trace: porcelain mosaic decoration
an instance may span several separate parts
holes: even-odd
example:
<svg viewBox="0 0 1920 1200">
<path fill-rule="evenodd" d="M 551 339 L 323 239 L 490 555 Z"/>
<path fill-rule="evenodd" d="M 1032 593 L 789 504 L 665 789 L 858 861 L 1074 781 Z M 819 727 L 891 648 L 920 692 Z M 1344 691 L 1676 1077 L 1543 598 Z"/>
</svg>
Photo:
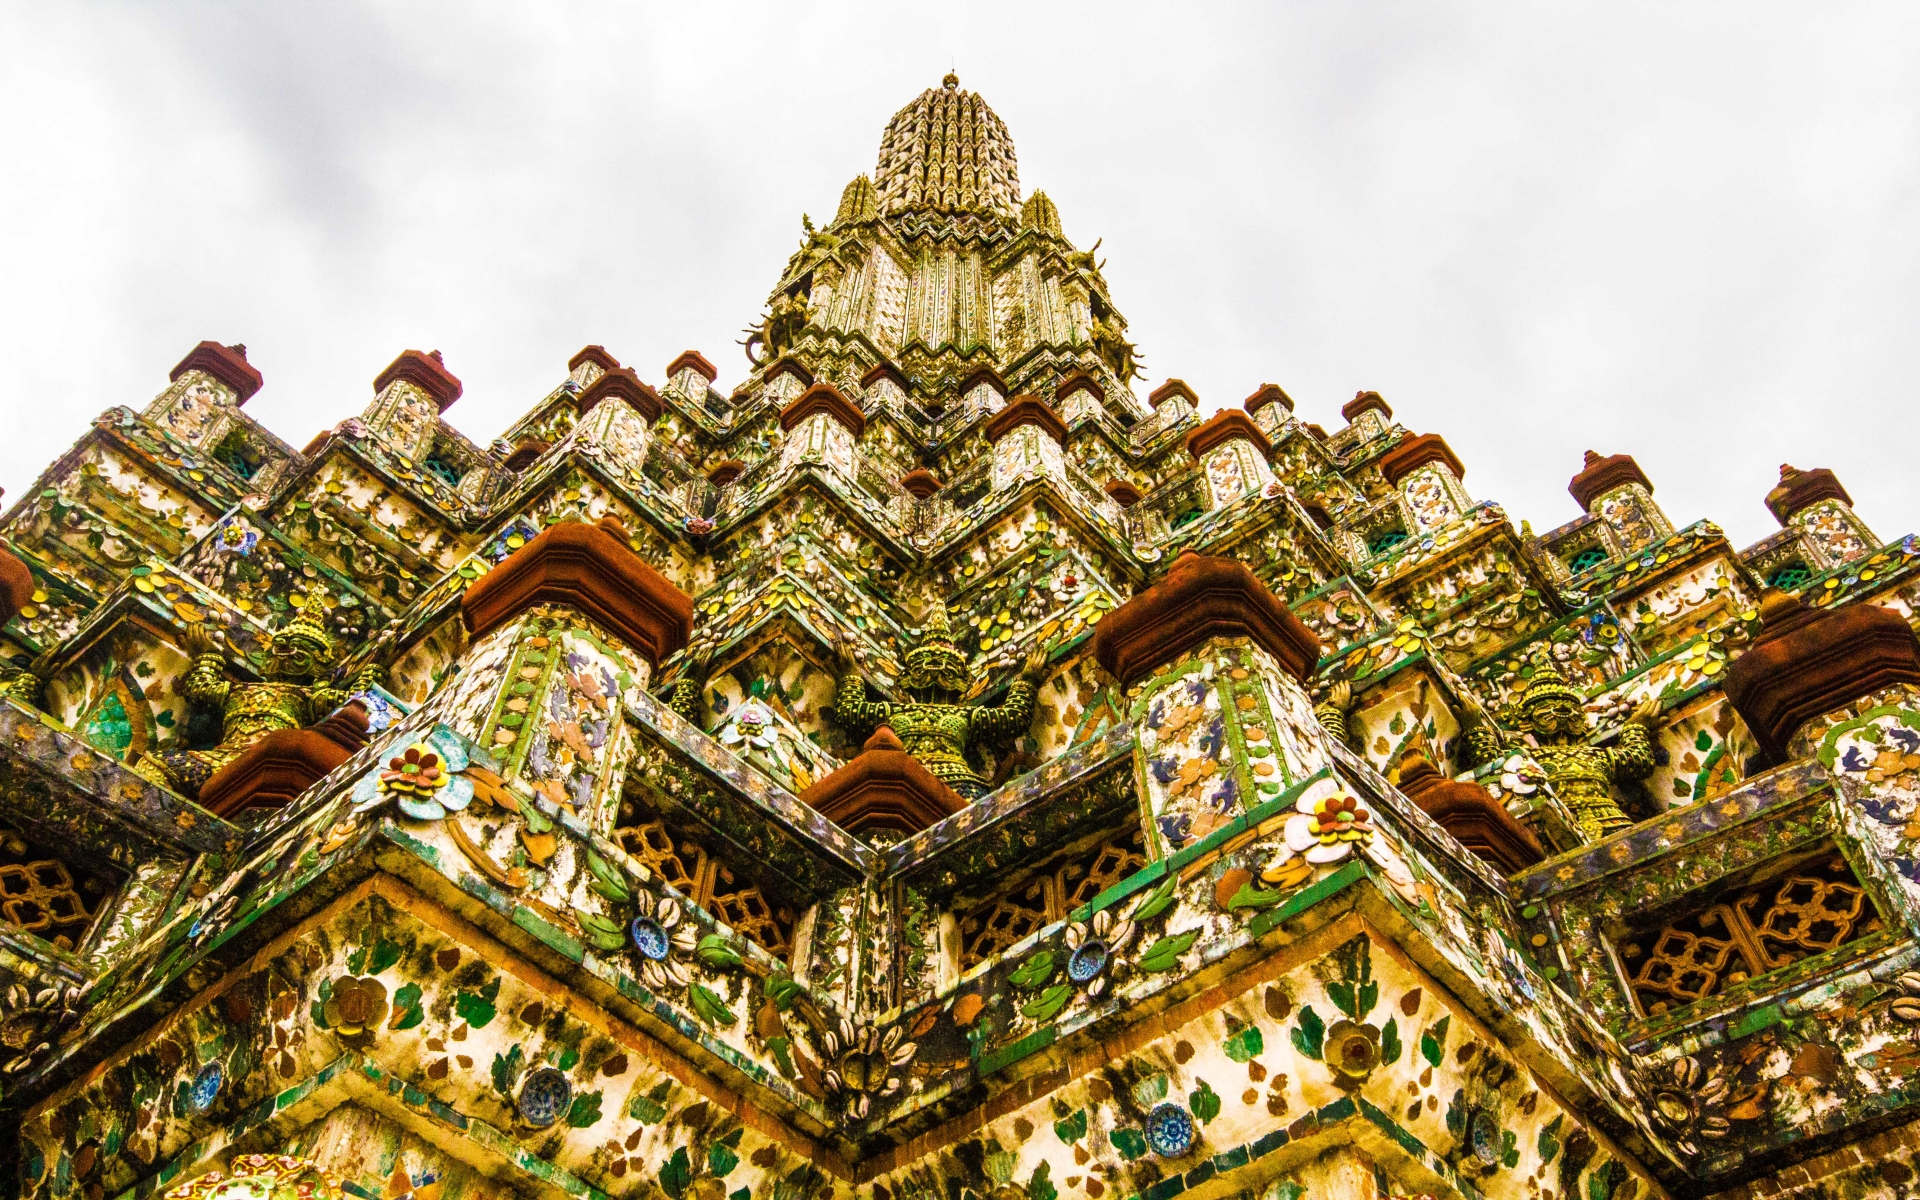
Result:
<svg viewBox="0 0 1920 1200">
<path fill-rule="evenodd" d="M 407 350 L 377 376 L 366 411 L 294 447 L 246 414 L 264 380 L 243 347 L 201 343 L 149 404 L 111 409 L 0 520 L 0 1163 L 11 1194 L 53 1200 L 467 1200 L 564 1195 L 682 1200 L 1320 1200 L 1910 1197 L 1920 1136 L 1920 543 L 1876 537 L 1830 470 L 1753 471 L 1781 531 L 1743 550 L 1710 521 L 1675 526 L 1631 456 L 1590 454 L 1568 485 L 1586 515 L 1544 535 L 1469 493 L 1455 453 L 1363 390 L 1323 430 L 1272 383 L 1221 413 L 1176 378 L 1147 391 L 1097 243 L 1080 249 L 1045 192 L 1023 190 L 1006 125 L 951 75 L 888 122 L 875 170 L 848 183 L 830 220 L 809 220 L 745 341 L 740 383 L 691 350 L 652 380 L 588 345 L 522 419 L 483 447 L 446 423 L 462 385 L 438 354 Z"/>
</svg>

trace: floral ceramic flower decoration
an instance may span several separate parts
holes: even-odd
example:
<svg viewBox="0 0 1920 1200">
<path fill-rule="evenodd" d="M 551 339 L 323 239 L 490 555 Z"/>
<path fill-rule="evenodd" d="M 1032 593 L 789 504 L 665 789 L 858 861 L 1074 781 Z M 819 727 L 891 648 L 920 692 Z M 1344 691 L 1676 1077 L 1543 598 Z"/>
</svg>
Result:
<svg viewBox="0 0 1920 1200">
<path fill-rule="evenodd" d="M 895 1095 L 905 1085 L 904 1070 L 917 1053 L 917 1043 L 906 1040 L 905 1026 L 895 1023 L 884 1028 L 871 1024 L 855 1025 L 843 1017 L 835 1028 L 821 1035 L 820 1046 L 827 1059 L 820 1079 L 826 1090 L 840 1097 L 850 1117 L 863 1120 L 871 1110 L 873 1098 Z"/>
<path fill-rule="evenodd" d="M 462 775 L 469 765 L 468 755 L 456 736 L 443 727 L 437 727 L 423 739 L 406 745 L 385 760 L 380 769 L 363 777 L 354 792 L 354 812 L 368 811 L 393 798 L 405 815 L 420 820 L 440 820 L 469 806 L 474 796 L 473 783 Z"/>
<path fill-rule="evenodd" d="M 1099 997 L 1107 987 L 1112 962 L 1133 940 L 1137 932 L 1136 923 L 1129 919 L 1116 920 L 1111 910 L 1103 910 L 1093 915 L 1089 922 L 1070 922 L 1064 933 L 1064 942 L 1069 952 L 1066 969 L 1069 981 L 1083 988 L 1089 998 Z"/>
<path fill-rule="evenodd" d="M 731 720 L 719 733 L 718 741 L 739 753 L 746 747 L 770 751 L 777 743 L 777 739 L 771 731 L 772 715 L 768 708 L 756 700 L 747 700 L 738 707 Z"/>
<path fill-rule="evenodd" d="M 628 925 L 628 939 L 640 963 L 641 982 L 654 991 L 687 985 L 690 977 L 686 961 L 698 945 L 698 936 L 677 900 L 642 890 L 635 897 L 638 912 Z"/>
<path fill-rule="evenodd" d="M 322 1014 L 330 1030 L 345 1044 L 356 1047 L 367 1045 L 372 1041 L 375 1030 L 388 1012 L 388 996 L 386 987 L 378 979 L 347 975 L 334 981 L 322 1009 Z"/>
<path fill-rule="evenodd" d="M 1369 810 L 1330 779 L 1303 794 L 1282 829 L 1282 847 L 1261 873 L 1265 882 L 1302 882 L 1308 872 L 1301 869 L 1338 862 L 1372 841 L 1376 830 Z"/>
<path fill-rule="evenodd" d="M 234 553 L 244 557 L 249 556 L 258 543 L 259 536 L 256 531 L 236 524 L 227 524 L 222 529 L 216 545 L 223 552 Z"/>
</svg>

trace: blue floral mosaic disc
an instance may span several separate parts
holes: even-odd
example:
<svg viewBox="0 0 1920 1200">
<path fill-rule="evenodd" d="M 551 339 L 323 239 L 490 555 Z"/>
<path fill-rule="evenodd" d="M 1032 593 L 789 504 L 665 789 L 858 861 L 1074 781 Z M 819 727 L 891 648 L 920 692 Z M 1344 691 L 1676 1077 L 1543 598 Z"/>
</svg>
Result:
<svg viewBox="0 0 1920 1200">
<path fill-rule="evenodd" d="M 210 1108 L 216 1099 L 224 1082 L 224 1070 L 218 1061 L 206 1063 L 197 1073 L 188 1087 L 188 1102 L 195 1112 L 203 1112 Z"/>
<path fill-rule="evenodd" d="M 1104 943 L 1098 940 L 1088 940 L 1076 949 L 1069 959 L 1067 970 L 1069 978 L 1075 983 L 1084 984 L 1098 976 L 1108 963 L 1108 950 Z"/>
<path fill-rule="evenodd" d="M 1149 1148 L 1159 1157 L 1174 1158 L 1183 1155 L 1192 1147 L 1195 1139 L 1195 1127 L 1189 1113 L 1181 1106 L 1170 1103 L 1161 1103 L 1149 1111 L 1145 1123 L 1146 1136 Z"/>
<path fill-rule="evenodd" d="M 543 1066 L 530 1071 L 523 1083 L 518 1097 L 518 1108 L 523 1119 L 529 1124 L 538 1128 L 550 1127 L 567 1112 L 571 1104 L 573 1092 L 572 1086 L 565 1074 L 555 1068 Z"/>
<path fill-rule="evenodd" d="M 656 920 L 646 917 L 637 917 L 630 924 L 630 937 L 633 944 L 641 955 L 656 962 L 666 960 L 670 949 L 670 942 L 667 932 Z"/>
</svg>

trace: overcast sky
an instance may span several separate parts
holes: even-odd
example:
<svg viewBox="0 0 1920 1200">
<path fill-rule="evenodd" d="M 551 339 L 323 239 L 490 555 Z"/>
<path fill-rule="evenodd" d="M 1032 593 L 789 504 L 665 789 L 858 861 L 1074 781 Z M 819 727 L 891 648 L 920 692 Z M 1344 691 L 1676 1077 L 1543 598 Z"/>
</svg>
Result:
<svg viewBox="0 0 1920 1200">
<path fill-rule="evenodd" d="M 372 377 L 403 348 L 440 349 L 467 389 L 448 417 L 483 444 L 556 384 L 579 346 L 597 341 L 654 382 L 679 350 L 702 349 L 730 388 L 748 369 L 737 345 L 799 238 L 802 211 L 826 220 L 847 180 L 871 169 L 886 119 L 952 67 L 1010 126 L 1024 189 L 1046 189 L 1079 245 L 1103 236 L 1107 278 L 1155 383 L 1179 375 L 1213 408 L 1273 380 L 1330 429 L 1356 389 L 1379 389 L 1412 429 L 1442 433 L 1468 465 L 1467 488 L 1544 530 L 1578 515 L 1564 488 L 1586 449 L 1635 454 L 1676 524 L 1711 516 L 1742 546 L 1776 527 L 1761 503 L 1782 461 L 1833 468 L 1883 538 L 1920 528 L 1914 404 L 1920 355 L 1920 5 L 1429 4 L 905 5 L 50 4 L 0 1 L 0 350 L 0 479 L 11 503 L 100 410 L 147 402 L 198 339 L 244 342 L 267 384 L 247 408 L 294 446 L 368 402 Z"/>
</svg>

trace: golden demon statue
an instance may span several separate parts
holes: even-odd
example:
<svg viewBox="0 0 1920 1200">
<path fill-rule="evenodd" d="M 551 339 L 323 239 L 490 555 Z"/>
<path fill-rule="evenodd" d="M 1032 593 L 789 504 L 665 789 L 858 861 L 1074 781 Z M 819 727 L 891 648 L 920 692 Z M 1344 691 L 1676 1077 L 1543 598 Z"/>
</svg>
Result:
<svg viewBox="0 0 1920 1200">
<path fill-rule="evenodd" d="M 850 634 L 836 634 L 840 676 L 834 706 L 835 719 L 851 734 L 862 739 L 882 723 L 891 727 L 907 752 L 961 796 L 973 801 L 987 793 L 987 782 L 971 767 L 965 752 L 973 742 L 1005 740 L 1024 732 L 1032 722 L 1036 687 L 1046 661 L 1044 648 L 1036 647 L 1026 659 L 1004 702 L 994 706 L 958 703 L 969 682 L 965 656 L 951 639 L 951 629 L 945 603 L 934 600 L 917 645 L 906 653 L 899 683 L 913 698 L 911 702 L 868 701 L 865 678 L 851 648 Z"/>
<path fill-rule="evenodd" d="M 1520 734 L 1532 734 L 1532 748 L 1481 722 L 1470 724 L 1466 731 L 1468 749 L 1476 763 L 1484 763 L 1517 750 L 1527 752 L 1540 764 L 1557 793 L 1574 816 L 1582 836 L 1594 841 L 1634 823 L 1612 796 L 1611 786 L 1645 779 L 1655 769 L 1649 725 L 1659 708 L 1658 698 L 1648 698 L 1632 710 L 1615 746 L 1600 747 L 1589 744 L 1590 732 L 1580 690 L 1569 685 L 1553 665 L 1540 666 L 1511 710 L 1510 722 Z"/>
<path fill-rule="evenodd" d="M 194 799 L 209 778 L 266 735 L 280 730 L 302 728 L 322 719 L 346 701 L 349 695 L 379 683 L 377 666 L 363 667 L 347 689 L 325 682 L 335 651 L 323 621 L 325 590 L 317 586 L 310 589 L 306 606 L 270 639 L 271 660 L 262 683 L 233 683 L 226 678 L 227 659 L 200 621 L 188 624 L 185 637 L 192 660 L 182 688 L 190 703 L 220 710 L 222 717 L 221 741 L 207 750 L 174 750 L 145 754 L 133 768 L 138 775 Z"/>
</svg>

